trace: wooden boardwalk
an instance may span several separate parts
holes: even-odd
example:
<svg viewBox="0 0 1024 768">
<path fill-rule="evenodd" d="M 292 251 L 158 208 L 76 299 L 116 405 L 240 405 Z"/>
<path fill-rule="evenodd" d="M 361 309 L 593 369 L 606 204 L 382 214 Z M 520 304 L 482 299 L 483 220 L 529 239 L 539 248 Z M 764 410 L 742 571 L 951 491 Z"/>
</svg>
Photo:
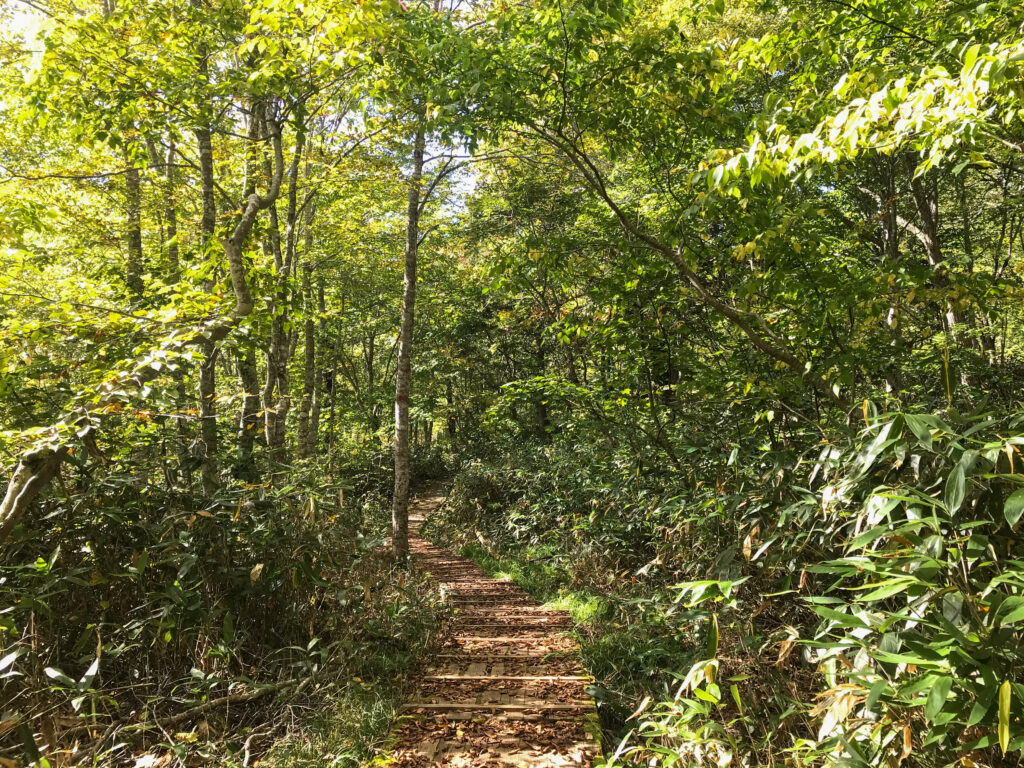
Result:
<svg viewBox="0 0 1024 768">
<path fill-rule="evenodd" d="M 490 578 L 477 564 L 426 542 L 419 536 L 423 519 L 442 502 L 442 496 L 431 493 L 416 500 L 410 511 L 410 545 L 416 568 L 431 573 L 456 609 L 452 637 L 420 679 L 389 740 L 389 747 L 373 764 L 416 768 L 423 766 L 494 768 L 513 766 L 590 766 L 598 753 L 599 729 L 594 701 L 584 692 L 590 681 L 581 670 L 576 642 L 566 632 L 571 625 L 567 612 L 539 608 L 528 595 L 509 581 Z"/>
</svg>

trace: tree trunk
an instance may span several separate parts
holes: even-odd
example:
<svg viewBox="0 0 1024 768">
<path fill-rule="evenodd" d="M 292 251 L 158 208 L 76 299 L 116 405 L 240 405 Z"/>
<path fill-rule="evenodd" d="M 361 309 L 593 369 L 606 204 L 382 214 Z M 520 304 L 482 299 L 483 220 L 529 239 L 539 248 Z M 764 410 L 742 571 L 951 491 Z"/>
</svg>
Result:
<svg viewBox="0 0 1024 768">
<path fill-rule="evenodd" d="M 402 563 L 407 560 L 409 551 L 408 532 L 408 512 L 410 473 L 410 437 L 409 406 L 417 273 L 417 260 L 419 240 L 420 191 L 424 159 L 425 133 L 424 119 L 421 115 L 417 125 L 413 146 L 412 169 L 408 193 L 407 218 L 402 309 L 396 377 L 394 457 L 395 468 L 392 519 L 392 548 L 396 560 Z"/>
<path fill-rule="evenodd" d="M 287 349 L 286 324 L 287 280 L 280 243 L 278 215 L 275 207 L 271 207 L 269 214 L 270 224 L 270 248 L 274 259 L 277 286 L 271 308 L 272 317 L 269 344 L 266 355 L 266 376 L 263 393 L 264 428 L 272 474 L 277 472 L 277 464 L 281 463 L 284 439 L 283 428 L 283 418 L 286 414 L 278 412 L 287 405 Z"/>
<path fill-rule="evenodd" d="M 314 215 L 313 201 L 309 201 L 304 220 L 304 240 L 302 274 L 302 296 L 304 317 L 303 340 L 303 392 L 301 400 L 297 436 L 299 458 L 304 459 L 312 457 L 315 452 L 316 434 L 313 430 L 312 416 L 314 400 L 316 399 L 316 338 L 315 309 L 312 279 L 313 267 L 311 259 L 312 245 L 312 226 Z"/>
<path fill-rule="evenodd" d="M 181 279 L 180 251 L 177 239 L 177 205 L 175 181 L 175 143 L 172 135 L 169 139 L 165 162 L 164 212 L 166 220 L 167 265 L 169 282 L 173 286 L 179 283 Z M 187 409 L 188 399 L 183 368 L 180 363 L 172 375 L 175 385 L 175 405 L 177 428 L 177 440 L 176 451 L 178 459 L 178 469 L 177 478 L 186 488 L 190 488 L 192 484 L 191 458 L 188 451 L 190 440 L 188 421 L 182 416 Z"/>
<path fill-rule="evenodd" d="M 127 247 L 126 284 L 132 296 L 133 303 L 142 300 L 144 288 L 142 276 L 143 272 L 143 255 L 141 221 L 141 187 L 139 170 L 130 154 L 129 145 L 126 144 L 125 153 L 126 170 L 125 175 L 126 205 L 126 233 Z"/>
<path fill-rule="evenodd" d="M 239 378 L 243 391 L 238 426 L 238 440 L 236 472 L 238 478 L 254 483 L 258 476 L 253 456 L 256 438 L 260 430 L 259 407 L 260 403 L 259 382 L 255 345 L 251 338 L 246 338 L 238 350 L 237 361 Z"/>
<path fill-rule="evenodd" d="M 49 483 L 59 470 L 62 461 L 69 451 L 66 446 L 60 448 L 32 451 L 22 455 L 10 480 L 6 494 L 0 506 L 0 543 L 4 542 L 8 537 L 31 501 Z"/>
<path fill-rule="evenodd" d="M 454 412 L 454 397 L 453 386 L 449 378 L 446 382 L 446 400 L 447 408 L 446 429 L 449 440 L 454 441 L 457 435 L 457 418 Z"/>
<path fill-rule="evenodd" d="M 200 471 L 204 493 L 209 494 L 216 490 L 218 473 L 217 460 L 218 449 L 216 415 L 216 383 L 215 366 L 217 351 L 214 341 L 208 341 L 202 345 L 203 360 L 199 369 Z M 202 255 L 206 256 L 215 235 L 216 223 L 216 203 L 214 193 L 214 175 L 211 131 L 207 125 L 195 131 L 199 151 L 202 211 L 200 247 Z"/>
<path fill-rule="evenodd" d="M 289 280 L 295 258 L 295 229 L 297 214 L 297 176 L 304 145 L 303 134 L 300 130 L 288 174 L 289 182 L 286 213 L 286 231 L 283 254 L 278 213 L 275 205 L 270 208 L 270 242 L 275 264 L 276 285 L 270 343 L 267 355 L 267 378 L 264 390 L 265 429 L 272 474 L 280 474 L 280 469 L 285 463 L 285 447 L 287 418 L 291 403 L 288 365 L 290 348 L 288 335 L 291 295 Z"/>
<path fill-rule="evenodd" d="M 316 381 L 313 387 L 313 396 L 310 417 L 310 438 L 311 454 L 315 455 L 319 450 L 319 430 L 324 388 L 329 373 L 325 365 L 327 356 L 322 348 L 319 355 L 314 352 L 318 365 L 315 374 Z M 325 294 L 323 277 L 319 276 L 317 282 L 317 304 L 319 315 L 319 337 L 316 341 L 322 346 L 326 344 L 327 334 Z"/>
<path fill-rule="evenodd" d="M 375 354 L 375 344 L 376 336 L 372 334 L 363 341 L 363 355 L 367 378 L 366 393 L 366 399 L 367 419 L 371 432 L 375 437 L 380 428 L 380 415 L 377 408 L 376 395 Z"/>
<path fill-rule="evenodd" d="M 338 371 L 342 342 L 342 336 L 340 332 L 336 334 L 332 356 L 332 362 L 325 388 L 330 396 L 330 407 L 328 416 L 327 435 L 327 451 L 328 455 L 332 454 L 335 440 Z"/>
<path fill-rule="evenodd" d="M 311 417 L 316 384 L 316 340 L 312 283 L 312 265 L 309 260 L 307 251 L 306 259 L 303 264 L 302 278 L 303 305 L 305 317 L 304 322 L 303 387 L 298 424 L 298 456 L 303 459 L 311 457 L 313 453 L 314 436 L 311 430 Z"/>
<path fill-rule="evenodd" d="M 218 485 L 217 451 L 219 450 L 217 423 L 216 392 L 216 362 L 219 355 L 219 347 L 213 342 L 203 345 L 204 358 L 200 365 L 199 380 L 200 401 L 199 406 L 201 445 L 201 476 L 204 493 L 208 495 L 213 493 Z"/>
<path fill-rule="evenodd" d="M 935 177 L 917 177 L 911 176 L 911 189 L 920 224 L 915 233 L 925 250 L 928 263 L 933 269 L 933 283 L 940 288 L 948 288 L 950 284 L 947 268 L 944 262 L 939 231 L 939 197 L 937 183 Z M 951 301 L 946 300 L 945 327 L 955 338 L 958 334 L 961 320 Z M 908 167 L 915 161 L 908 155 L 907 161 Z"/>
</svg>

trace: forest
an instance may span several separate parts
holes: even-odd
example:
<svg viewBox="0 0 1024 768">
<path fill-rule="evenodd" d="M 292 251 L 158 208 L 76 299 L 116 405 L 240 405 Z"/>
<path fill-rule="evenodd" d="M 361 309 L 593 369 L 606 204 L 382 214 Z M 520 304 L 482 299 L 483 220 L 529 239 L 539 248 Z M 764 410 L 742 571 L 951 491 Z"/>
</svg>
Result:
<svg viewBox="0 0 1024 768">
<path fill-rule="evenodd" d="M 418 766 L 1017 766 L 1024 741 L 1024 4 L 999 0 L 0 0 L 0 768 Z M 480 646 L 501 664 L 437 667 Z"/>
</svg>

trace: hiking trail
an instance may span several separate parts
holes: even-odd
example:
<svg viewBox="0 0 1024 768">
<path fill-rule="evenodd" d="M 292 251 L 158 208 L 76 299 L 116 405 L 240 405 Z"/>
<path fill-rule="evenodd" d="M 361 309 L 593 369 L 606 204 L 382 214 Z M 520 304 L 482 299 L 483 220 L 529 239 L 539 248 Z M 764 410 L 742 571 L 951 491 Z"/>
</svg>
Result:
<svg viewBox="0 0 1024 768">
<path fill-rule="evenodd" d="M 599 729 L 595 705 L 585 689 L 591 681 L 581 669 L 578 643 L 567 633 L 572 625 L 567 611 L 543 609 L 510 580 L 490 578 L 478 564 L 425 541 L 420 534 L 424 519 L 443 502 L 443 494 L 435 490 L 413 500 L 410 506 L 410 548 L 416 569 L 431 574 L 456 610 L 452 631 L 447 643 L 420 677 L 391 735 L 390 746 L 376 763 L 409 768 L 428 766 L 503 768 L 510 766 L 590 766 L 599 751 Z"/>
</svg>

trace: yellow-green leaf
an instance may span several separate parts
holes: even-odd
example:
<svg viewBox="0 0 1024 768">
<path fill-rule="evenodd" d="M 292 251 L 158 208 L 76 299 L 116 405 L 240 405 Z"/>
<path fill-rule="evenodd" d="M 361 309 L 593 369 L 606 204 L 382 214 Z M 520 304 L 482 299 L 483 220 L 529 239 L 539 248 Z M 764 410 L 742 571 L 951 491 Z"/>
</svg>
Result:
<svg viewBox="0 0 1024 768">
<path fill-rule="evenodd" d="M 1004 755 L 1006 754 L 1009 743 L 1009 727 L 1011 696 L 1011 686 L 1008 680 L 1002 683 L 999 692 L 998 737 L 1000 746 Z"/>
<path fill-rule="evenodd" d="M 715 658 L 717 654 L 719 639 L 719 630 L 717 614 L 712 614 L 709 624 L 707 643 L 707 654 L 708 658 Z"/>
</svg>

